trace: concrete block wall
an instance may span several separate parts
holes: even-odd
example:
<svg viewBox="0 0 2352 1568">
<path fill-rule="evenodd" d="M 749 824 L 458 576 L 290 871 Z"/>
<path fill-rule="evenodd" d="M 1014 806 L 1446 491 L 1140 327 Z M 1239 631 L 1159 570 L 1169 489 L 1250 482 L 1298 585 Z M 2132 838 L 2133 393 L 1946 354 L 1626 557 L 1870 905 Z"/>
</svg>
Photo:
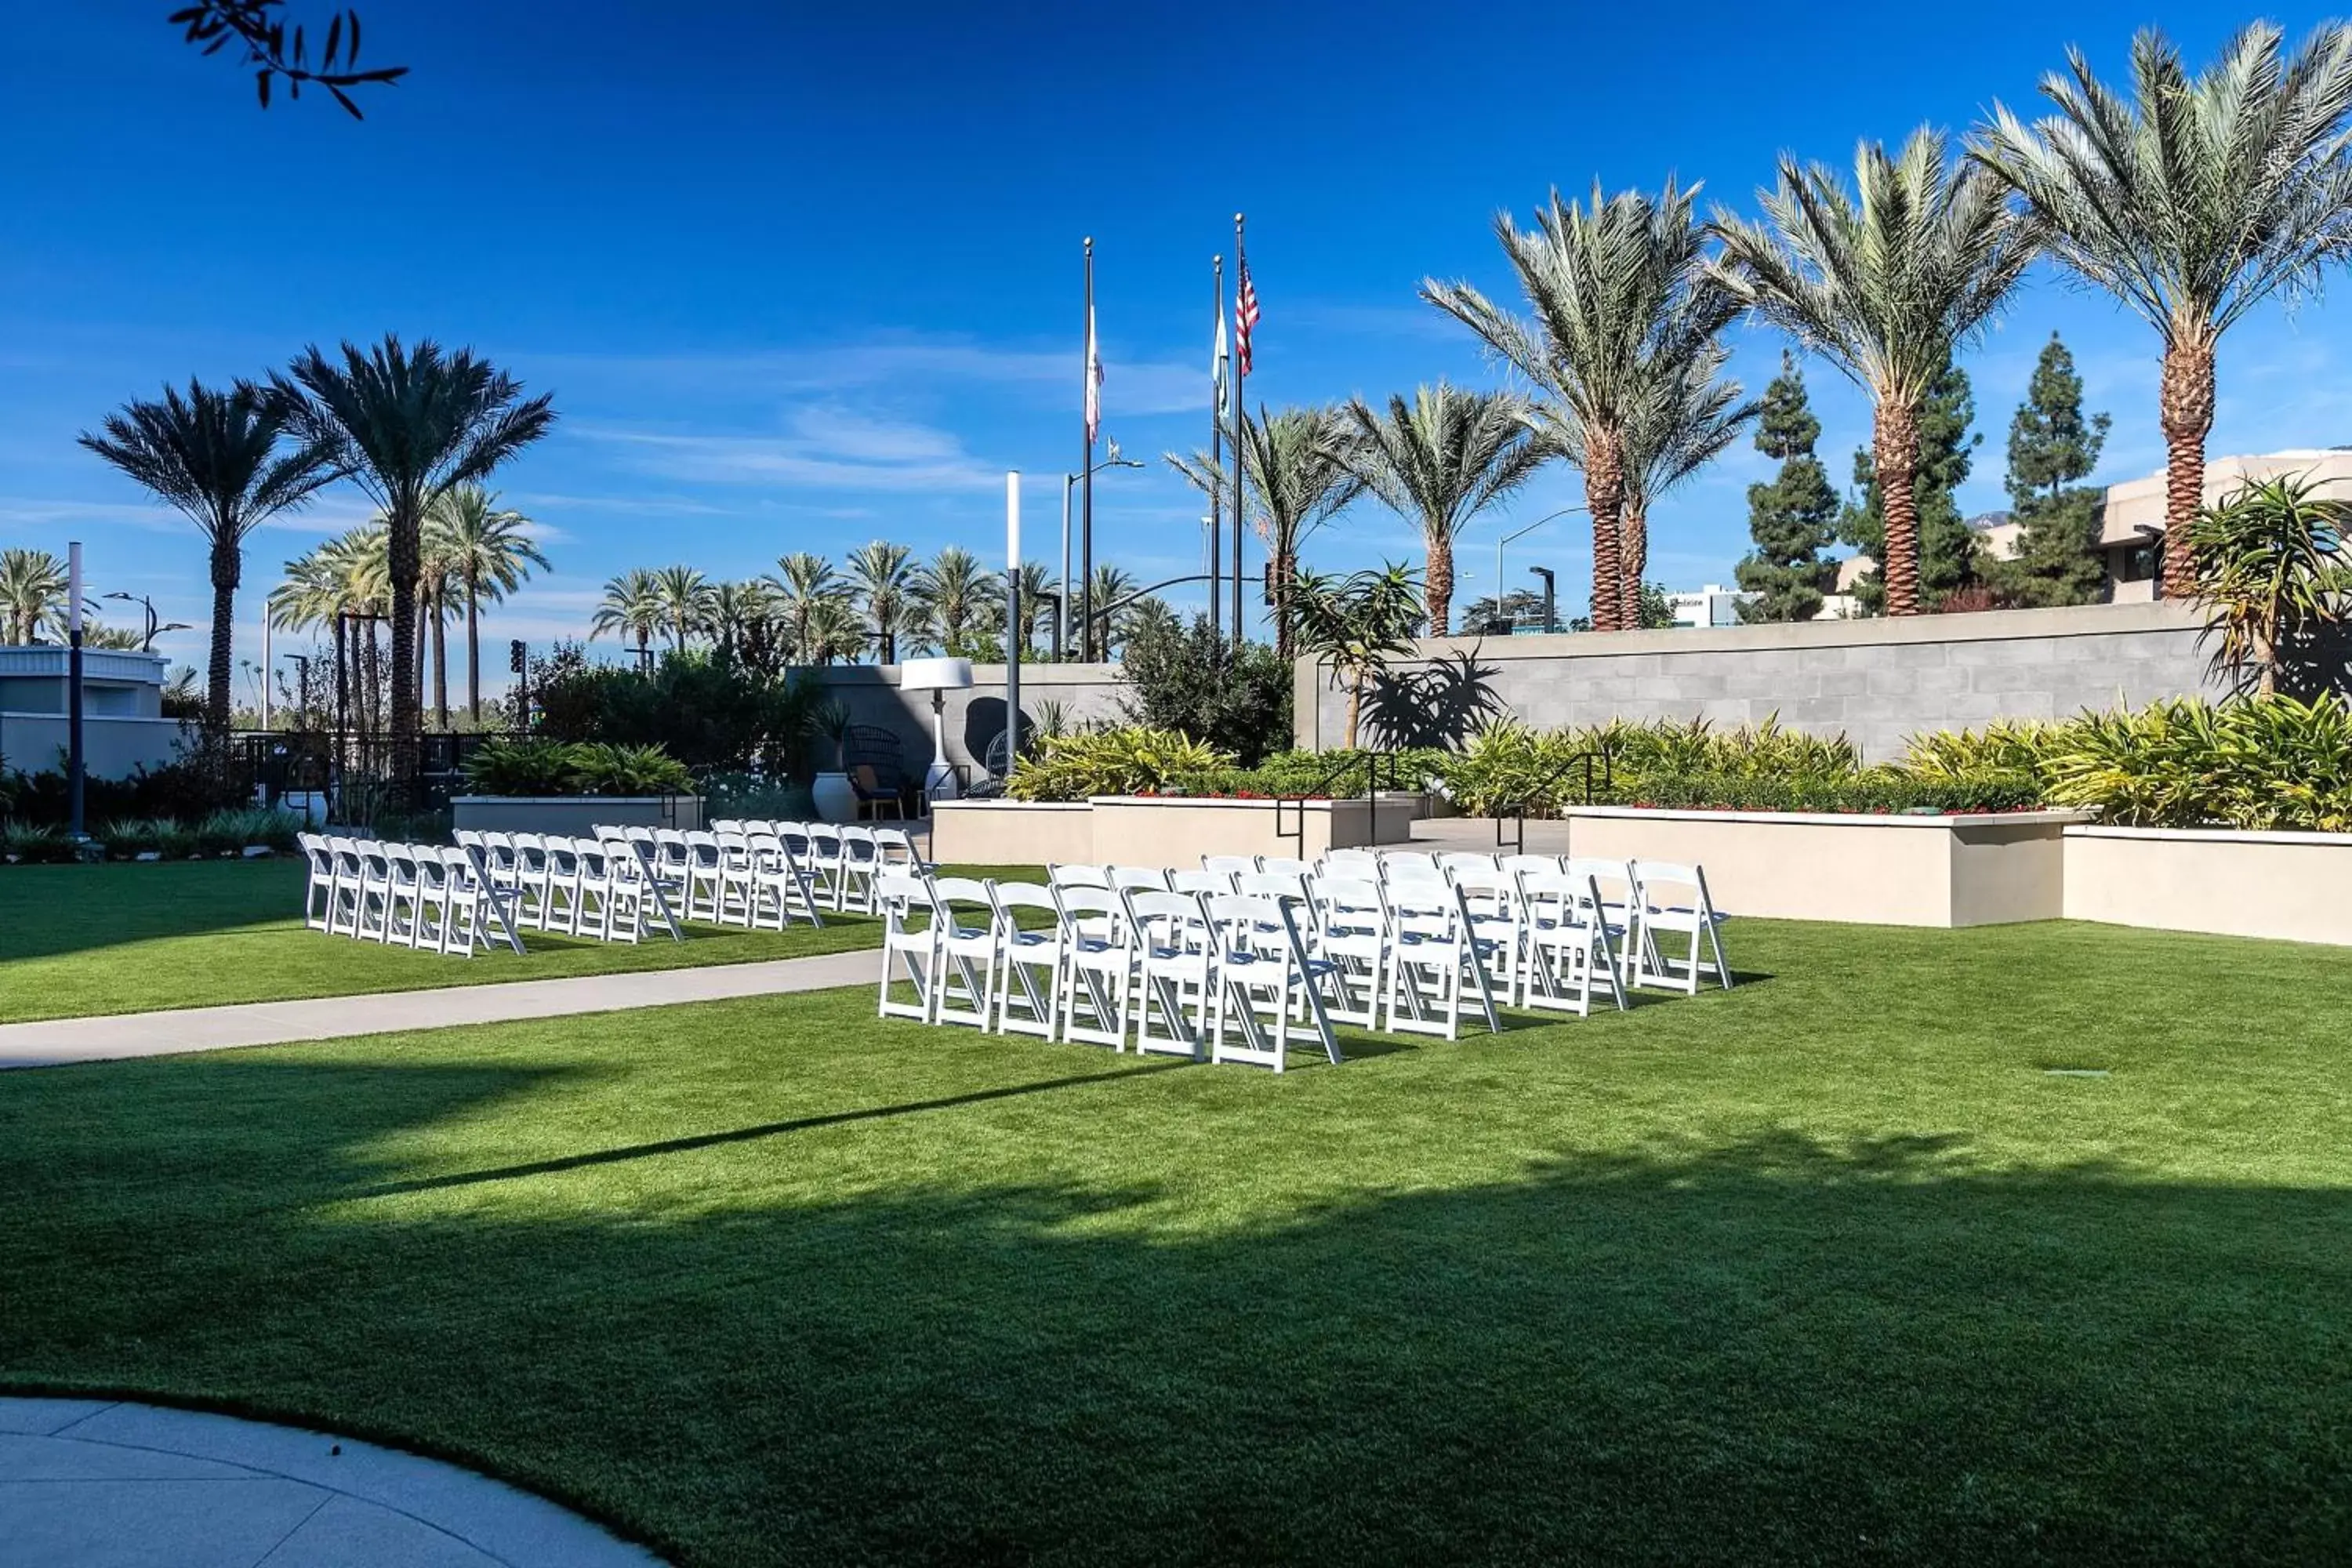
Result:
<svg viewBox="0 0 2352 1568">
<path fill-rule="evenodd" d="M 856 723 L 887 730 L 898 737 L 906 767 L 918 778 L 931 757 L 931 692 L 899 690 L 898 665 L 842 665 L 819 668 L 813 672 L 830 698 L 845 704 Z M 1034 725 L 1045 702 L 1062 703 L 1072 724 L 1120 719 L 1126 689 L 1123 673 L 1117 664 L 1024 664 L 1021 676 L 1024 724 Z M 944 693 L 948 761 L 978 770 L 987 750 L 1005 728 L 1005 666 L 974 664 L 972 688 Z"/>
<path fill-rule="evenodd" d="M 1648 632 L 1425 640 L 1406 672 L 1467 653 L 1499 710 L 1545 730 L 1607 721 L 1706 719 L 1724 728 L 1777 716 L 1784 726 L 1822 734 L 1845 733 L 1874 762 L 1897 757 L 1912 733 L 1971 728 L 2000 718 L 2053 718 L 2186 694 L 2221 695 L 2200 638 L 2201 621 L 2190 606 L 2169 602 Z M 1346 698 L 1310 660 L 1300 660 L 1296 674 L 1294 720 L 1298 746 L 1319 751 L 1345 743 Z"/>
</svg>

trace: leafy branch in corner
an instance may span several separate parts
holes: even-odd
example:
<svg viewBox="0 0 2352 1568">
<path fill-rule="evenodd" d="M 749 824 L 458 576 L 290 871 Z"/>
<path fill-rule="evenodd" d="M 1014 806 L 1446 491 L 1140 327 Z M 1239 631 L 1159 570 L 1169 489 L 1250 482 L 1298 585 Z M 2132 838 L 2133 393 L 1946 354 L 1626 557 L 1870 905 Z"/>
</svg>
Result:
<svg viewBox="0 0 2352 1568">
<path fill-rule="evenodd" d="M 270 104 L 274 79 L 284 79 L 289 98 L 298 100 L 305 83 L 322 87 L 356 120 L 364 115 L 347 89 L 362 86 L 393 83 L 407 73 L 407 66 L 360 68 L 361 17 L 355 9 L 332 14 L 317 67 L 311 66 L 304 27 L 297 22 L 289 31 L 281 13 L 287 0 L 203 0 L 172 14 L 168 23 L 184 29 L 184 42 L 200 47 L 205 56 L 216 55 L 234 44 L 245 48 L 244 64 L 255 70 L 259 104 L 266 110 Z"/>
</svg>

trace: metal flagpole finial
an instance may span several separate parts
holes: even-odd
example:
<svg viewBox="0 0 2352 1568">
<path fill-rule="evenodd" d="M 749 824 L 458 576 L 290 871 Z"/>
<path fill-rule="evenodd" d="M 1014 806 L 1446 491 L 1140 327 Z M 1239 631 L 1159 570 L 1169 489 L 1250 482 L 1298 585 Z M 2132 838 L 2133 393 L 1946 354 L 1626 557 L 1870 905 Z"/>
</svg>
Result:
<svg viewBox="0 0 2352 1568">
<path fill-rule="evenodd" d="M 1084 240 L 1085 248 L 1090 251 L 1094 244 L 1094 238 L 1090 236 L 1087 236 Z"/>
</svg>

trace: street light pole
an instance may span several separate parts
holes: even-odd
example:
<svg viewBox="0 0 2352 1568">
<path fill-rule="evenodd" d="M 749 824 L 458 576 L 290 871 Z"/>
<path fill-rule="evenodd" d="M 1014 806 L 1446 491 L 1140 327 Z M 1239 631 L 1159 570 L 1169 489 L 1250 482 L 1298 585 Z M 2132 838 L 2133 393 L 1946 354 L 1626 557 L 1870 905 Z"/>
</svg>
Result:
<svg viewBox="0 0 2352 1568">
<path fill-rule="evenodd" d="M 83 569 L 82 544 L 78 541 L 68 542 L 68 755 L 69 837 L 78 848 L 85 836 L 84 808 L 85 805 Z"/>
<path fill-rule="evenodd" d="M 1007 715 L 1005 775 L 1009 781 L 1017 762 L 1020 733 L 1020 683 L 1023 632 L 1020 573 L 1021 548 L 1020 476 L 1016 469 L 1006 473 L 1007 632 L 1007 665 L 1006 695 Z"/>
<path fill-rule="evenodd" d="M 1495 607 L 1497 617 L 1505 615 L 1504 605 L 1506 592 L 1504 574 L 1504 547 L 1561 517 L 1590 510 L 1585 505 L 1571 505 L 1550 513 L 1509 534 L 1497 534 L 1497 563 L 1495 592 Z M 1546 630 L 1553 629 L 1548 620 Z"/>
</svg>

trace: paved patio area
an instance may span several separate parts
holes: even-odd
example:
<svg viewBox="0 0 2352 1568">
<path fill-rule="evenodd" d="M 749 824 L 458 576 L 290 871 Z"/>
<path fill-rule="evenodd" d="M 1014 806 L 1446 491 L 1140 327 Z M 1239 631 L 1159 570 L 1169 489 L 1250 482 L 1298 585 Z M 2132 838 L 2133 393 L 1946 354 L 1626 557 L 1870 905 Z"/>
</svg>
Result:
<svg viewBox="0 0 2352 1568">
<path fill-rule="evenodd" d="M 0 1561 L 45 1568 L 655 1568 L 661 1560 L 549 1501 L 451 1465 L 328 1435 L 213 1415 L 128 1403 L 0 1397 Z"/>
<path fill-rule="evenodd" d="M 602 1012 L 874 983 L 879 972 L 879 949 L 771 962 L 95 1016 L 0 1025 L 0 1068 L 44 1066 Z"/>
</svg>

